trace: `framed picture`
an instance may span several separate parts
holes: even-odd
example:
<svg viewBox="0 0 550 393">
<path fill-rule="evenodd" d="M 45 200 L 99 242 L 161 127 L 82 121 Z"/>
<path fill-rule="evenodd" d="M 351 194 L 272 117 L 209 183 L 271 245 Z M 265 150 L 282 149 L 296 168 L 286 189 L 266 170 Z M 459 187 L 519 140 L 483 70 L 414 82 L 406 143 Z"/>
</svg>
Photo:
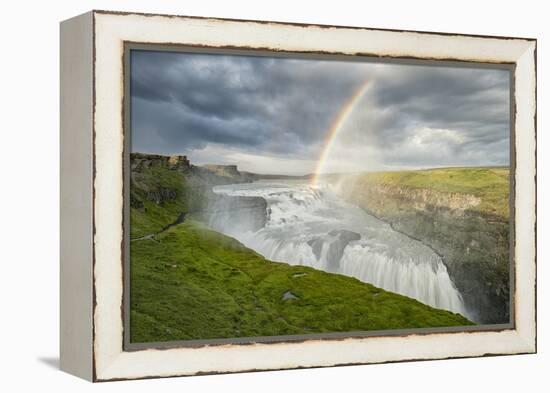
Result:
<svg viewBox="0 0 550 393">
<path fill-rule="evenodd" d="M 527 353 L 536 352 L 536 191 L 536 43 L 535 39 L 466 35 L 94 11 L 61 23 L 61 368 L 67 372 L 95 381 Z"/>
</svg>

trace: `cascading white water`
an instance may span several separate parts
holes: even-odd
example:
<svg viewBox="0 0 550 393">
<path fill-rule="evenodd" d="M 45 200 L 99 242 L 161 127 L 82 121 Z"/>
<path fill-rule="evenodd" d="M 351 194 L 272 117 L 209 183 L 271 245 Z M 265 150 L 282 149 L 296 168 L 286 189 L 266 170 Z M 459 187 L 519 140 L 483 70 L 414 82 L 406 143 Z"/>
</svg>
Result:
<svg viewBox="0 0 550 393">
<path fill-rule="evenodd" d="M 219 186 L 214 188 L 215 193 L 231 196 L 263 197 L 267 203 L 267 221 L 264 227 L 258 230 L 248 230 L 235 225 L 235 219 L 226 220 L 215 217 L 210 221 L 214 229 L 233 237 L 269 259 L 294 265 L 306 265 L 317 269 L 351 276 L 384 289 L 411 297 L 431 306 L 456 312 L 468 317 L 460 294 L 454 285 L 440 257 L 424 244 L 393 230 L 389 225 L 367 213 L 358 207 L 348 203 L 327 189 L 319 190 L 304 182 L 289 180 L 281 180 Z"/>
</svg>

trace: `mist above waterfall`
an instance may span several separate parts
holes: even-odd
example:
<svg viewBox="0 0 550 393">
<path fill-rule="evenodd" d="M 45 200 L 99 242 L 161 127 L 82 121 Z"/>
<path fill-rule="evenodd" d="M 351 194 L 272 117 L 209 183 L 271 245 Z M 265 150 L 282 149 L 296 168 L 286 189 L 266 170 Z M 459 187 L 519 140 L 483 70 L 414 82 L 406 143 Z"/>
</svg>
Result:
<svg viewBox="0 0 550 393">
<path fill-rule="evenodd" d="M 226 185 L 214 187 L 214 192 L 229 198 L 260 198 L 265 201 L 265 225 L 259 227 L 257 222 L 235 213 L 235 209 L 218 206 L 218 210 L 213 208 L 210 223 L 213 228 L 236 239 L 269 259 L 294 265 L 304 265 L 329 272 L 347 275 L 390 291 L 414 298 L 431 306 L 456 312 L 468 317 L 468 313 L 463 304 L 462 298 L 452 281 L 440 257 L 432 250 L 420 242 L 393 230 L 388 224 L 368 214 L 360 208 L 345 201 L 327 187 L 313 187 L 304 180 L 263 180 L 252 183 Z M 254 209 L 263 209 L 258 204 Z M 244 218 L 240 223 L 238 217 Z"/>
</svg>

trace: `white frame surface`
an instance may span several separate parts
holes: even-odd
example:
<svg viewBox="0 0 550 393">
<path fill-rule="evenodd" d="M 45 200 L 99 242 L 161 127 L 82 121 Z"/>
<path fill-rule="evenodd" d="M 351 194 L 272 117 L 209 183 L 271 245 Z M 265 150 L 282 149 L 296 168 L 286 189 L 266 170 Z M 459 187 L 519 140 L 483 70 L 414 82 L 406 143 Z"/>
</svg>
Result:
<svg viewBox="0 0 550 393">
<path fill-rule="evenodd" d="M 536 257 L 535 253 L 536 209 L 536 100 L 536 40 L 379 30 L 358 28 L 295 25 L 289 24 L 136 14 L 126 14 L 95 11 L 80 17 L 92 26 L 91 36 L 93 47 L 93 122 L 90 137 L 93 145 L 90 157 L 93 163 L 93 194 L 92 215 L 94 226 L 92 258 L 93 267 L 92 293 L 84 289 L 81 296 L 92 306 L 93 322 L 91 354 L 72 356 L 86 369 L 80 375 L 96 381 L 138 378 L 326 366 L 508 354 L 536 352 Z M 259 343 L 248 345 L 233 344 L 190 348 L 123 350 L 123 318 L 121 314 L 123 294 L 123 154 L 124 150 L 123 129 L 123 58 L 125 42 L 261 49 L 278 51 L 367 55 L 397 58 L 414 58 L 493 63 L 515 63 L 515 181 L 515 299 L 514 328 L 500 331 L 412 334 L 403 336 L 352 338 L 333 340 L 309 340 L 299 343 Z M 91 366 L 91 377 L 86 373 Z"/>
</svg>

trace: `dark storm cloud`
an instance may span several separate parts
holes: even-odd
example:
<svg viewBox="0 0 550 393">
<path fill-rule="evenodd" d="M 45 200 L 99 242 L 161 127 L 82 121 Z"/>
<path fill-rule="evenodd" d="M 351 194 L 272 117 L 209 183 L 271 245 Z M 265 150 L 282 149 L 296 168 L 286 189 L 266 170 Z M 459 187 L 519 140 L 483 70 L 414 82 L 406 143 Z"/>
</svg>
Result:
<svg viewBox="0 0 550 393">
<path fill-rule="evenodd" d="M 491 71 L 475 69 L 420 67 L 415 70 L 411 70 L 408 78 L 389 79 L 384 81 L 374 95 L 378 105 L 401 114 L 403 118 L 429 124 L 434 127 L 447 127 L 454 125 L 466 130 L 471 126 L 486 125 L 504 126 L 508 124 L 508 74 L 503 71 Z"/>
<path fill-rule="evenodd" d="M 297 61 L 289 59 L 256 58 L 237 56 L 232 57 L 212 55 L 183 55 L 175 53 L 149 52 L 136 52 L 132 58 L 133 135 L 134 150 L 148 150 L 170 146 L 172 151 L 191 149 L 209 143 L 236 144 L 243 147 L 247 145 L 255 149 L 261 147 L 270 151 L 292 155 L 319 143 L 319 133 L 323 131 L 357 83 L 359 68 L 353 73 L 335 78 L 330 67 L 321 67 L 315 61 Z M 159 146 L 151 145 L 152 141 L 145 135 L 150 133 L 155 133 Z"/>
<path fill-rule="evenodd" d="M 507 164 L 508 135 L 508 73 L 504 71 L 460 68 L 424 67 L 405 65 L 379 65 L 364 63 L 286 59 L 280 58 L 187 54 L 164 52 L 137 51 L 132 54 L 131 82 L 132 102 L 132 150 L 170 154 L 189 153 L 214 145 L 249 154 L 315 160 L 321 150 L 327 129 L 345 102 L 365 80 L 371 81 L 368 93 L 355 110 L 341 141 L 350 148 L 376 147 L 383 165 L 411 166 Z M 211 157 L 213 162 L 222 157 Z"/>
</svg>

